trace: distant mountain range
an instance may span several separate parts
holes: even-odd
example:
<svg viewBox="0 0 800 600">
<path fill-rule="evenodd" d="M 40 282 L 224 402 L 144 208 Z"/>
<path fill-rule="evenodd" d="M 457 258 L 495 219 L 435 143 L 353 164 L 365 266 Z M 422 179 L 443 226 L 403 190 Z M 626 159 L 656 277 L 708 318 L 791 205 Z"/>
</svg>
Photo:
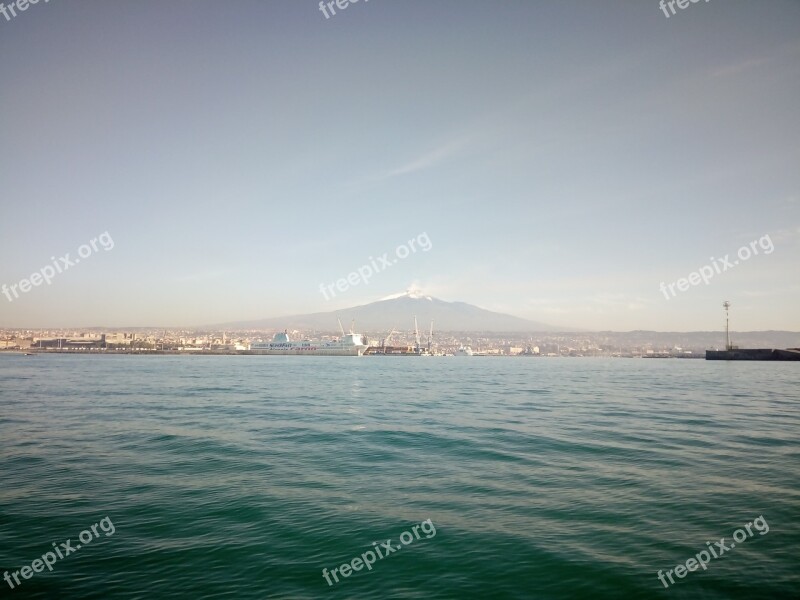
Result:
<svg viewBox="0 0 800 600">
<path fill-rule="evenodd" d="M 413 328 L 413 317 L 417 317 L 420 330 L 427 331 L 433 319 L 435 331 L 507 332 L 511 333 L 534 332 L 574 331 L 574 329 L 560 328 L 547 324 L 487 310 L 462 302 L 449 302 L 414 292 L 407 292 L 368 304 L 340 310 L 221 324 L 213 327 L 241 330 L 246 329 L 297 329 L 331 331 L 338 329 L 337 317 L 348 329 L 353 318 L 356 323 L 356 330 L 362 332 L 388 331 L 393 328 L 407 332 Z"/>
<path fill-rule="evenodd" d="M 711 348 L 724 349 L 725 341 L 725 331 L 665 332 L 638 330 L 636 331 L 622 332 L 600 331 L 586 334 L 602 346 L 640 346 L 648 344 L 664 347 L 703 348 Z M 800 347 L 800 333 L 796 332 L 771 330 L 773 331 L 753 331 L 747 332 L 731 331 L 731 337 L 732 343 L 741 348 L 781 348 Z"/>
</svg>

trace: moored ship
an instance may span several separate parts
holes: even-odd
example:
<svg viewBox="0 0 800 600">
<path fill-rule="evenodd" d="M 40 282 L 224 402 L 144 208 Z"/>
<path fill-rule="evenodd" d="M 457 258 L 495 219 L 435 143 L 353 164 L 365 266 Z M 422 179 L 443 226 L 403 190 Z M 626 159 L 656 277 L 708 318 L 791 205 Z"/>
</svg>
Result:
<svg viewBox="0 0 800 600">
<path fill-rule="evenodd" d="M 308 355 L 331 356 L 362 356 L 368 346 L 366 337 L 360 334 L 352 333 L 344 334 L 336 340 L 318 341 L 307 340 L 297 341 L 290 341 L 288 332 L 276 333 L 271 342 L 254 342 L 250 344 L 249 354 L 280 355 Z"/>
</svg>

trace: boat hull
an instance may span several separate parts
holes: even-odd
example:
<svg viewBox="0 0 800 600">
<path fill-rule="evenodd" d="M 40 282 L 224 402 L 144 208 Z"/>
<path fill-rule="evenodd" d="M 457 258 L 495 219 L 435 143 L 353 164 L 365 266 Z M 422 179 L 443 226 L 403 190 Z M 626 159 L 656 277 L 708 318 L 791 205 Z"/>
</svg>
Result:
<svg viewBox="0 0 800 600">
<path fill-rule="evenodd" d="M 368 347 L 368 341 L 366 337 L 356 333 L 343 334 L 338 340 L 324 341 L 305 340 L 299 341 L 291 341 L 287 331 L 275 335 L 271 342 L 257 341 L 250 344 L 248 353 L 260 355 L 280 355 L 297 356 L 301 355 L 320 356 L 362 356 Z"/>
<path fill-rule="evenodd" d="M 311 356 L 362 356 L 366 348 L 310 348 L 306 347 L 304 348 L 266 349 L 252 349 L 246 352 L 247 354 L 258 355 L 269 355 L 300 356 L 304 355 Z"/>
</svg>

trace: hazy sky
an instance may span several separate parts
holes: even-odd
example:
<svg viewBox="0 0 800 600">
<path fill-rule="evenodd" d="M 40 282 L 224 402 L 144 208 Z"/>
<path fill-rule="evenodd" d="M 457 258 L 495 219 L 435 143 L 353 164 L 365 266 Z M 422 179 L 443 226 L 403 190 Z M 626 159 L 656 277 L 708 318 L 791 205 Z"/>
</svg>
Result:
<svg viewBox="0 0 800 600">
<path fill-rule="evenodd" d="M 591 329 L 709 330 L 721 327 L 723 300 L 732 301 L 734 329 L 800 329 L 800 3 L 796 0 L 710 0 L 665 17 L 656 0 L 582 1 L 363 0 L 326 19 L 314 0 L 249 1 L 143 0 L 118 2 L 51 0 L 0 20 L 0 282 L 12 286 L 86 243 L 108 231 L 114 249 L 97 251 L 10 302 L 0 294 L 0 327 L 193 325 L 329 310 L 365 303 L 416 286 L 432 295 L 556 324 Z M 774 251 L 754 256 L 667 300 L 659 289 L 724 256 L 768 235 Z M 319 290 L 424 232 L 432 244 L 328 300 Z"/>
</svg>

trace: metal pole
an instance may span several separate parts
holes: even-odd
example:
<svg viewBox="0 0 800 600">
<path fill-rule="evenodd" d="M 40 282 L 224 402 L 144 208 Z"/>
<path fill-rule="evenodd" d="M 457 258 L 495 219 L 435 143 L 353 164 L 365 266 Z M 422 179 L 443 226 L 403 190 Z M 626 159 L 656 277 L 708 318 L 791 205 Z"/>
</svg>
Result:
<svg viewBox="0 0 800 600">
<path fill-rule="evenodd" d="M 732 348 L 730 340 L 729 327 L 729 312 L 730 302 L 726 301 L 722 304 L 726 312 L 726 350 L 730 351 Z"/>
</svg>

